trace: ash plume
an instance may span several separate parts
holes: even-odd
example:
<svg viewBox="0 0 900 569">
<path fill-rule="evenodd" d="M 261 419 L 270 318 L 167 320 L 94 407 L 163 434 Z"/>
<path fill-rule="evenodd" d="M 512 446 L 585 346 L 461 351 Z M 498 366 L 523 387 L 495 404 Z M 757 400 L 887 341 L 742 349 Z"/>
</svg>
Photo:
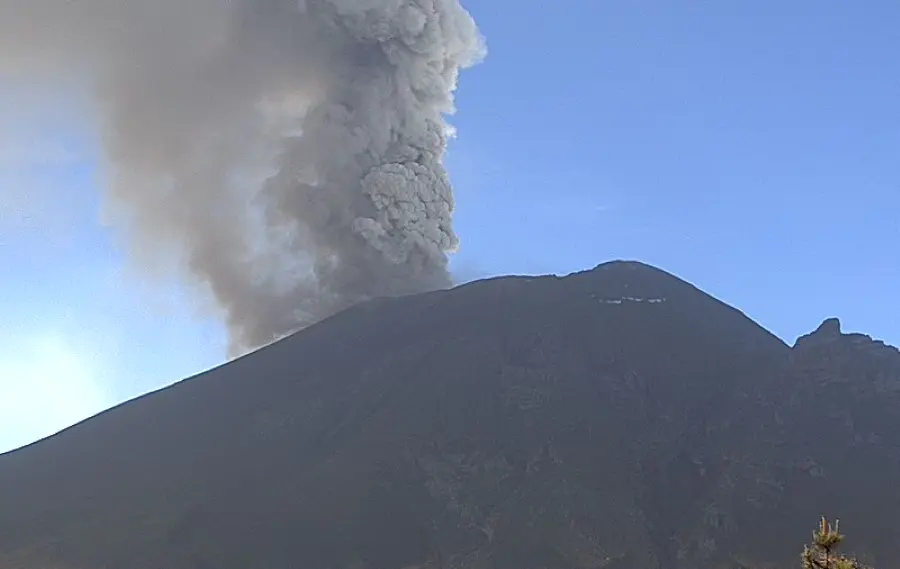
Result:
<svg viewBox="0 0 900 569">
<path fill-rule="evenodd" d="M 453 97 L 459 71 L 484 56 L 484 43 L 471 16 L 454 0 L 0 0 L 0 73 L 23 79 L 56 76 L 89 88 L 109 164 L 105 215 L 124 234 L 138 264 L 152 265 L 157 258 L 172 258 L 213 295 L 230 330 L 232 356 L 262 345 L 362 300 L 449 286 L 448 256 L 459 243 L 452 226 L 453 194 L 442 160 L 451 130 L 443 118 L 454 110 Z"/>
</svg>

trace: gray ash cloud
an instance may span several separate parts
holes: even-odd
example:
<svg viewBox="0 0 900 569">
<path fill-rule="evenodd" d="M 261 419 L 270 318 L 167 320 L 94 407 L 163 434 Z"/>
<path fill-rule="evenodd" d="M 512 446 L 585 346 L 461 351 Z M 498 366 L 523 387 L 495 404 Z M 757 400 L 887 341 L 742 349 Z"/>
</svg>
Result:
<svg viewBox="0 0 900 569">
<path fill-rule="evenodd" d="M 27 0 L 0 0 L 0 71 L 25 80 L 50 74 L 74 80 L 90 89 L 109 163 L 106 216 L 123 233 L 136 262 L 150 264 L 157 256 L 173 259 L 213 295 L 229 327 L 233 355 L 257 347 L 360 301 L 377 296 L 405 294 L 449 285 L 448 256 L 459 243 L 452 224 L 453 191 L 442 161 L 451 130 L 444 117 L 454 111 L 453 96 L 460 70 L 479 61 L 486 49 L 474 22 L 457 0 Z"/>
</svg>

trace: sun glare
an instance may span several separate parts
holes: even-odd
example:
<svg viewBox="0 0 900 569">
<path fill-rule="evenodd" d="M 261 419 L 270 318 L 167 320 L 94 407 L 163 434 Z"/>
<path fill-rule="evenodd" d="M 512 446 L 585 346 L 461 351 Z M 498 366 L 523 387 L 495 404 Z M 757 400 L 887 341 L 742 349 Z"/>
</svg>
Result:
<svg viewBox="0 0 900 569">
<path fill-rule="evenodd" d="M 53 335 L 0 347 L 0 448 L 0 452 L 11 450 L 51 435 L 99 412 L 108 405 L 108 397 L 98 382 L 98 362 L 92 362 L 90 357 L 79 353 L 62 338 Z"/>
</svg>

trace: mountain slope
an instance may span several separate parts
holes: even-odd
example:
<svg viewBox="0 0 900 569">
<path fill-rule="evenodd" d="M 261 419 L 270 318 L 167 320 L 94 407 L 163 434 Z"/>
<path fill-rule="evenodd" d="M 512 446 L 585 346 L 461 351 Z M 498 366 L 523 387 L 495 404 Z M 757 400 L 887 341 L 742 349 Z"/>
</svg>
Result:
<svg viewBox="0 0 900 569">
<path fill-rule="evenodd" d="M 878 522 L 878 532 L 853 537 L 876 560 L 899 553 L 889 538 L 900 479 L 896 456 L 900 435 L 895 414 L 898 354 L 885 346 L 883 356 L 829 329 L 792 349 L 739 312 L 665 272 L 639 263 L 614 262 L 570 277 L 510 277 L 477 282 L 448 291 L 366 303 L 225 366 L 121 406 L 31 447 L 0 457 L 0 567 L 170 569 L 468 567 L 484 568 L 713 567 L 792 562 L 828 491 L 847 491 L 840 513 L 859 525 Z M 824 440 L 819 412 L 850 413 L 851 418 L 829 426 Z M 833 393 L 817 389 L 823 383 L 846 386 Z M 858 369 L 872 375 L 861 384 Z"/>
</svg>

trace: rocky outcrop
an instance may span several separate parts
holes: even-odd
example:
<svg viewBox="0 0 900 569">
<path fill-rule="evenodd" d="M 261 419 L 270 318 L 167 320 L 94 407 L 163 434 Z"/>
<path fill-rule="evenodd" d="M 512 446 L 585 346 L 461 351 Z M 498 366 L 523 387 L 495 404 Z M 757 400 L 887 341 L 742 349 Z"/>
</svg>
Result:
<svg viewBox="0 0 900 569">
<path fill-rule="evenodd" d="M 793 370 L 815 382 L 840 382 L 852 384 L 862 391 L 869 392 L 891 392 L 900 390 L 900 350 L 862 333 L 842 333 L 840 321 L 835 317 L 826 320 L 813 332 L 798 339 L 792 351 Z"/>
</svg>

